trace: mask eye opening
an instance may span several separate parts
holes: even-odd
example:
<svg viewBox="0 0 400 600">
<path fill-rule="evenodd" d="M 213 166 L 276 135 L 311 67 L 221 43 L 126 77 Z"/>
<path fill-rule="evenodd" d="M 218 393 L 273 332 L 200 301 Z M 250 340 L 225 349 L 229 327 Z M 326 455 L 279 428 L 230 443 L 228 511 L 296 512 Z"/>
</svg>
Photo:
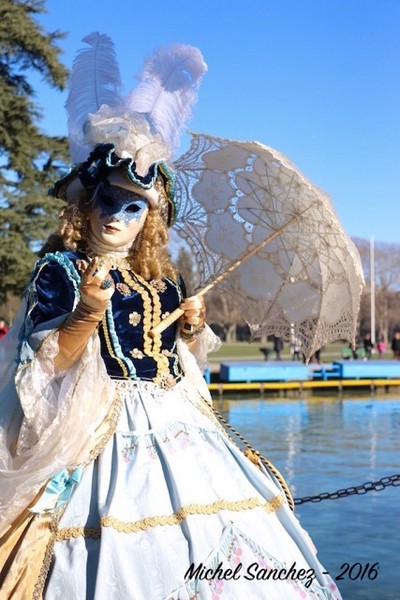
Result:
<svg viewBox="0 0 400 600">
<path fill-rule="evenodd" d="M 126 212 L 134 214 L 135 213 L 139 212 L 143 207 L 138 203 L 133 203 L 129 205 L 125 208 Z"/>
</svg>

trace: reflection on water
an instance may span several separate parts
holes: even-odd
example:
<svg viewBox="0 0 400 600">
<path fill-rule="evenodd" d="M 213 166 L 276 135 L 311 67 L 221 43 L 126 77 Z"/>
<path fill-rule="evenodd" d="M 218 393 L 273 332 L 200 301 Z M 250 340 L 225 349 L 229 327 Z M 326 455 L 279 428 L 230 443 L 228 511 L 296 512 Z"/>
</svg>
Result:
<svg viewBox="0 0 400 600">
<path fill-rule="evenodd" d="M 387 397 L 375 398 L 312 398 L 304 399 L 287 399 L 223 400 L 216 403 L 216 407 L 233 426 L 257 449 L 271 460 L 286 478 L 295 498 L 333 491 L 399 473 L 400 439 L 400 399 Z M 347 575 L 337 583 L 345 600 L 400 600 L 400 571 L 399 567 L 400 545 L 400 488 L 391 486 L 382 491 L 315 503 L 307 503 L 296 507 L 296 513 L 304 527 L 309 531 L 317 547 L 320 560 L 334 577 L 340 574 L 342 563 L 367 565 L 379 562 L 378 576 L 374 579 L 355 577 L 360 569 L 356 568 L 352 570 L 353 581 Z"/>
</svg>

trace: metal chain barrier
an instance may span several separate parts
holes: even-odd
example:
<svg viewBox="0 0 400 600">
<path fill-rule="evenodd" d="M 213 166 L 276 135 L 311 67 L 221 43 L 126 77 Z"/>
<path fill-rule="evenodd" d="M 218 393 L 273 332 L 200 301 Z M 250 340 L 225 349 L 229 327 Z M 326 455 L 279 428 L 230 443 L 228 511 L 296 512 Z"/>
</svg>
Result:
<svg viewBox="0 0 400 600">
<path fill-rule="evenodd" d="M 336 492 L 324 493 L 317 495 L 303 497 L 294 499 L 294 505 L 300 505 L 309 502 L 314 502 L 314 503 L 329 499 L 333 500 L 354 495 L 362 495 L 372 491 L 380 491 L 390 486 L 400 486 L 400 474 L 396 474 L 391 476 L 386 476 L 375 482 L 369 482 L 359 485 L 337 490 Z"/>
</svg>

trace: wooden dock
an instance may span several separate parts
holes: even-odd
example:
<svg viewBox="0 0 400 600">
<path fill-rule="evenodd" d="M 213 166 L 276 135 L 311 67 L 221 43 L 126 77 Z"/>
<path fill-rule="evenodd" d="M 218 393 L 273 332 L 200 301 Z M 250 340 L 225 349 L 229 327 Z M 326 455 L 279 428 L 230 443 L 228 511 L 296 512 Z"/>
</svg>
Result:
<svg viewBox="0 0 400 600">
<path fill-rule="evenodd" d="M 220 396 L 226 393 L 257 392 L 261 395 L 292 392 L 298 394 L 306 390 L 317 390 L 328 389 L 335 390 L 340 393 L 345 389 L 356 388 L 364 388 L 372 392 L 379 390 L 387 392 L 394 388 L 400 388 L 400 361 L 362 360 L 342 360 L 327 364 L 315 365 L 305 365 L 297 361 L 253 362 L 243 362 L 237 361 L 221 363 L 219 373 L 218 381 L 208 381 L 208 386 L 211 392 Z"/>
</svg>

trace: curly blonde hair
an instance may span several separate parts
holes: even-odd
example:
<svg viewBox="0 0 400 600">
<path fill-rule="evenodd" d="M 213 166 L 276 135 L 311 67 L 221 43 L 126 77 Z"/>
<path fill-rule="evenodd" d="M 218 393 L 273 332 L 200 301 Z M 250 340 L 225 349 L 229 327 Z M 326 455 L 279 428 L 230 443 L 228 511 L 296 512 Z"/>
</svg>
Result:
<svg viewBox="0 0 400 600">
<path fill-rule="evenodd" d="M 165 205 L 167 201 L 163 184 L 157 181 L 155 186 L 159 192 L 160 198 L 159 206 L 155 208 L 150 208 L 143 227 L 137 238 L 130 249 L 128 259 L 133 271 L 147 280 L 163 278 L 167 277 L 177 281 L 177 271 L 170 259 L 168 248 L 169 237 L 167 223 L 165 216 Z M 77 196 L 59 211 L 59 224 L 56 232 L 52 233 L 40 251 L 38 256 L 43 256 L 48 252 L 67 250 L 88 252 L 88 222 L 92 207 L 91 199 L 93 194 L 93 190 L 83 189 Z"/>
</svg>

